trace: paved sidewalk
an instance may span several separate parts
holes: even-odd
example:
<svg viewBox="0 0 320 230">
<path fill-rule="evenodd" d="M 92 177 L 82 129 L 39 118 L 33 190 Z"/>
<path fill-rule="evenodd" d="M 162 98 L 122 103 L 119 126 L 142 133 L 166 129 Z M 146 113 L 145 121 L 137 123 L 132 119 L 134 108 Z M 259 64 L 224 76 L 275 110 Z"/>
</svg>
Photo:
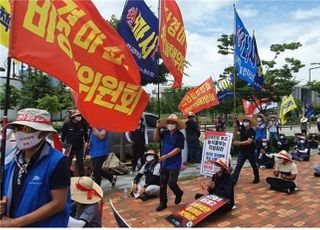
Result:
<svg viewBox="0 0 320 230">
<path fill-rule="evenodd" d="M 198 225 L 200 227 L 320 227 L 320 178 L 313 175 L 314 171 L 313 166 L 320 163 L 320 157 L 315 150 L 310 162 L 297 162 L 299 173 L 297 178 L 299 191 L 289 195 L 273 191 L 268 188 L 265 178 L 272 175 L 273 169 L 266 169 L 260 170 L 261 176 L 261 181 L 258 185 L 251 184 L 253 177 L 251 168 L 243 168 L 237 185 L 235 188 L 235 200 L 237 208 L 216 219 L 205 220 Z M 105 205 L 103 215 L 103 227 L 117 227 L 108 200 L 112 199 L 115 207 L 131 227 L 174 227 L 164 218 L 182 208 L 193 201 L 196 193 L 201 192 L 200 184 L 206 179 L 199 175 L 199 164 L 188 168 L 180 174 L 179 184 L 184 191 L 183 202 L 178 205 L 174 205 L 174 196 L 169 188 L 168 199 L 168 208 L 161 212 L 156 212 L 155 210 L 159 202 L 158 198 L 142 202 L 144 201 L 133 199 L 130 195 L 129 198 L 124 198 L 123 188 L 128 187 L 128 183 L 132 181 L 133 174 L 119 177 L 119 182 L 113 190 L 105 181 L 102 185 L 105 192 Z"/>
</svg>

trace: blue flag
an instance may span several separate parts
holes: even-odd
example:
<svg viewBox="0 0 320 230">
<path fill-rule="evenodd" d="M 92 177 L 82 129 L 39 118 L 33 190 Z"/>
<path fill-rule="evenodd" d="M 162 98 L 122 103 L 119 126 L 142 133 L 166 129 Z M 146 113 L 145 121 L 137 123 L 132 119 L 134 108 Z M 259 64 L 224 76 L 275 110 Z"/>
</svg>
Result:
<svg viewBox="0 0 320 230">
<path fill-rule="evenodd" d="M 215 80 L 215 85 L 218 98 L 219 101 L 221 101 L 227 98 L 233 97 L 234 96 L 234 92 L 232 91 L 233 81 L 233 74 L 230 75 L 230 76 L 224 79 L 223 79 L 216 81 Z"/>
<path fill-rule="evenodd" d="M 260 59 L 258 52 L 255 36 L 253 34 L 253 48 L 255 56 L 255 60 L 257 68 L 257 70 L 254 79 L 254 90 L 260 92 L 261 92 L 263 87 L 264 81 L 264 79 L 262 67 Z"/>
<path fill-rule="evenodd" d="M 126 43 L 134 57 L 140 70 L 141 79 L 142 83 L 149 83 L 154 81 L 158 74 L 158 26 L 159 22 L 158 19 L 152 12 L 143 0 L 128 0 L 125 6 L 123 11 L 121 20 L 118 26 L 118 32 L 123 39 Z"/>
<path fill-rule="evenodd" d="M 314 110 L 310 103 L 306 101 L 304 101 L 304 105 L 305 109 L 304 117 L 309 118 L 314 115 Z"/>
<path fill-rule="evenodd" d="M 257 68 L 255 54 L 253 47 L 253 40 L 244 26 L 236 10 L 237 9 L 234 9 L 235 13 L 235 24 L 236 28 L 235 35 L 235 66 L 239 76 L 242 80 L 246 81 L 249 85 L 253 85 L 255 76 L 257 72 Z"/>
</svg>

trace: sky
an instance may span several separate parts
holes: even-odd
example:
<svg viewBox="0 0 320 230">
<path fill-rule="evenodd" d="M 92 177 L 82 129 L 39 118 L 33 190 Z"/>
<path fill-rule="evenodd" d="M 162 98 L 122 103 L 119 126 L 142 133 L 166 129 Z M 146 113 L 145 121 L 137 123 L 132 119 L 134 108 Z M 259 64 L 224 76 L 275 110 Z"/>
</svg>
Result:
<svg viewBox="0 0 320 230">
<path fill-rule="evenodd" d="M 183 17 L 187 41 L 187 51 L 186 60 L 192 65 L 184 71 L 191 77 L 183 77 L 183 86 L 197 86 L 211 76 L 215 81 L 222 72 L 224 68 L 233 64 L 233 55 L 225 56 L 218 54 L 217 39 L 223 34 L 233 34 L 234 26 L 233 4 L 235 4 L 237 11 L 243 22 L 247 30 L 251 33 L 255 31 L 259 54 L 262 60 L 272 60 L 275 54 L 269 50 L 270 44 L 278 44 L 294 42 L 299 42 L 303 45 L 298 50 L 292 51 L 287 51 L 276 60 L 283 65 L 285 57 L 294 57 L 301 60 L 306 65 L 300 72 L 295 75 L 296 80 L 300 81 L 300 85 L 306 84 L 309 76 L 309 68 L 320 65 L 311 66 L 310 63 L 320 63 L 320 0 L 280 0 L 276 1 L 268 0 L 253 0 L 249 1 L 245 0 L 175 0 L 180 8 Z M 118 18 L 120 18 L 126 0 L 92 0 L 102 16 L 109 20 L 113 14 Z M 144 0 L 151 9 L 158 17 L 158 0 Z M 316 80 L 320 81 L 320 68 L 311 71 L 312 80 Z M 2 49 L 0 63 L 1 67 L 5 63 L 6 53 Z M 149 86 L 146 91 L 150 91 L 153 86 Z"/>
</svg>

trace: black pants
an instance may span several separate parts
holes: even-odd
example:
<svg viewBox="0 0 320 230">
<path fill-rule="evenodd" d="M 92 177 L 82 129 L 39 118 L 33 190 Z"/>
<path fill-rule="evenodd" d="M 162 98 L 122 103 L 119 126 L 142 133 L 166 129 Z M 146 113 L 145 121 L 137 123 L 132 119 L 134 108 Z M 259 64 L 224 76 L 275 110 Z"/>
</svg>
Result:
<svg viewBox="0 0 320 230">
<path fill-rule="evenodd" d="M 279 178 L 271 177 L 267 177 L 266 180 L 267 183 L 270 184 L 271 187 L 270 188 L 277 191 L 283 192 L 287 192 L 288 188 L 289 189 L 292 191 L 294 190 L 296 186 L 294 182 L 292 181 L 287 181 Z"/>
<path fill-rule="evenodd" d="M 183 191 L 180 189 L 177 183 L 178 177 L 179 177 L 180 169 L 178 169 L 170 170 L 161 168 L 160 171 L 160 203 L 162 203 L 166 204 L 167 202 L 167 186 L 169 185 L 170 188 L 176 196 L 177 196 L 181 195 Z"/>
<path fill-rule="evenodd" d="M 145 161 L 144 158 L 145 144 L 143 143 L 134 143 L 132 146 L 132 171 L 135 171 L 139 158 L 141 162 L 141 165 L 143 165 Z"/>
<path fill-rule="evenodd" d="M 96 157 L 92 158 L 93 175 L 92 175 L 95 182 L 99 185 L 101 184 L 102 168 L 102 166 L 107 157 L 105 154 L 104 156 Z"/>
<path fill-rule="evenodd" d="M 84 154 L 83 149 L 71 149 L 70 153 L 68 159 L 69 157 L 69 166 L 71 165 L 74 155 L 76 156 L 76 160 L 78 172 L 78 176 L 83 177 L 81 176 L 85 176 L 84 169 Z"/>
</svg>

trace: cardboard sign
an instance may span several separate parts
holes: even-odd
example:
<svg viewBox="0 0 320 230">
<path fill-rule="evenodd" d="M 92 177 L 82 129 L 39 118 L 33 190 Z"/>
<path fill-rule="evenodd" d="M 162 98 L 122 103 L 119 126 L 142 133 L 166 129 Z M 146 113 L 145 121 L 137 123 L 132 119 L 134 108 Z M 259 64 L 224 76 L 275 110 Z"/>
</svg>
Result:
<svg viewBox="0 0 320 230">
<path fill-rule="evenodd" d="M 214 170 L 215 166 L 212 162 L 218 159 L 219 158 L 225 158 L 227 162 L 228 165 L 231 159 L 231 155 L 230 152 L 231 148 L 233 133 L 229 133 L 212 131 L 206 131 L 205 135 L 204 142 L 202 157 L 200 172 L 200 174 L 208 176 L 212 176 L 214 174 Z"/>
<path fill-rule="evenodd" d="M 213 213 L 230 200 L 228 199 L 222 198 L 214 194 L 206 194 L 201 197 L 190 204 L 183 209 L 167 217 L 166 220 L 171 223 L 176 227 L 193 227 L 211 214 Z"/>
</svg>

